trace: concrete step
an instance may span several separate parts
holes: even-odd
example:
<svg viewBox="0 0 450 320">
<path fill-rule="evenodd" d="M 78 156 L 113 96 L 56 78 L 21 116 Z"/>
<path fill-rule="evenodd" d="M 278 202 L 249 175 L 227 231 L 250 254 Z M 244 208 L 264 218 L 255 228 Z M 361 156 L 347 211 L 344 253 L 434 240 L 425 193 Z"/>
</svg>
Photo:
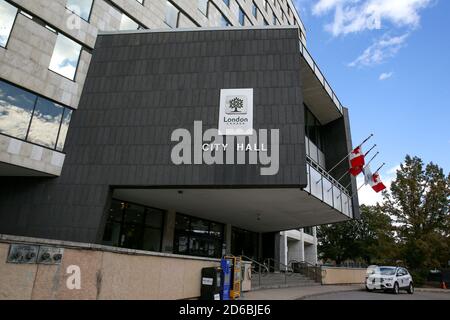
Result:
<svg viewBox="0 0 450 320">
<path fill-rule="evenodd" d="M 272 289 L 295 287 L 313 286 L 320 285 L 314 281 L 300 274 L 291 274 L 285 277 L 284 273 L 271 273 L 261 277 L 261 281 L 258 274 L 253 275 L 252 282 L 252 290 Z"/>
</svg>

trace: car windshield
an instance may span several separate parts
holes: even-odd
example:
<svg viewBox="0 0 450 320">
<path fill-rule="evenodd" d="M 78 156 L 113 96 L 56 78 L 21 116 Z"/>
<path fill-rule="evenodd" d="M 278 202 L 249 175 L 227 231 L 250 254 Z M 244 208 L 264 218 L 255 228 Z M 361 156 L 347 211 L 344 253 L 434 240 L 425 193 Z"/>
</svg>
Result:
<svg viewBox="0 0 450 320">
<path fill-rule="evenodd" d="M 395 275 L 395 273 L 396 269 L 394 268 L 383 267 L 379 268 L 379 274 L 384 275 Z"/>
</svg>

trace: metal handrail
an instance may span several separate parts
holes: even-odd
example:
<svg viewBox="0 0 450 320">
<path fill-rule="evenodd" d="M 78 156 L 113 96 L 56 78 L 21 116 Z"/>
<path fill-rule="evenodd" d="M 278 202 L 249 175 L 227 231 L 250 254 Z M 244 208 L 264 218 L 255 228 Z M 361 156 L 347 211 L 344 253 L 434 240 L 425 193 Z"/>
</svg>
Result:
<svg viewBox="0 0 450 320">
<path fill-rule="evenodd" d="M 252 265 L 254 264 L 259 266 L 259 273 L 262 273 L 260 272 L 261 268 L 265 271 L 263 273 L 264 275 L 270 272 L 269 268 L 266 265 L 259 262 L 255 260 L 244 255 L 240 256 L 250 262 L 252 262 Z M 254 271 L 254 268 L 252 267 L 252 271 Z"/>
<path fill-rule="evenodd" d="M 295 272 L 294 267 L 293 269 L 292 264 L 297 263 L 301 266 L 299 272 L 305 276 L 308 277 L 316 282 L 320 283 L 322 282 L 322 278 L 321 267 L 310 263 L 306 261 L 299 262 L 295 260 L 291 260 L 288 264 L 291 265 L 293 272 Z"/>
<path fill-rule="evenodd" d="M 276 271 L 275 265 L 277 265 L 281 266 L 285 268 L 285 274 L 291 275 L 294 273 L 292 268 L 290 266 L 283 263 L 272 258 L 266 258 L 268 259 L 264 260 L 268 262 L 269 271 L 271 267 L 272 267 L 273 270 Z M 274 264 L 274 267 L 271 266 L 270 261 L 271 263 L 271 260 Z"/>
<path fill-rule="evenodd" d="M 349 192 L 334 178 L 323 168 L 315 161 L 308 155 L 307 156 L 307 161 L 311 162 L 310 163 L 310 165 L 314 166 L 315 169 L 319 171 L 319 173 L 326 177 L 329 181 L 341 191 L 348 196 L 350 196 Z"/>
</svg>

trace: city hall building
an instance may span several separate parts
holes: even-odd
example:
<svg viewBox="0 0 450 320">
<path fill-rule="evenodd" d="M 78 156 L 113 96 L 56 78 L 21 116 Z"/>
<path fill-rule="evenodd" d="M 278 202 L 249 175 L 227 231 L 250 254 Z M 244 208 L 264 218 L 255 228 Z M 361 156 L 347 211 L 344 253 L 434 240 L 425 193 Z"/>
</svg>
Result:
<svg viewBox="0 0 450 320">
<path fill-rule="evenodd" d="M 55 0 L 0 0 L 0 234 L 70 241 L 180 255 L 218 258 L 225 254 L 243 255 L 258 261 L 269 258 L 287 264 L 289 260 L 314 260 L 317 249 L 314 226 L 360 218 L 355 179 L 349 177 L 336 181 L 349 169 L 347 161 L 328 173 L 352 148 L 349 115 L 307 49 L 305 29 L 291 0 L 172 0 Z M 306 240 L 296 231 L 304 228 L 309 235 Z M 306 242 L 315 248 L 298 248 Z"/>
</svg>

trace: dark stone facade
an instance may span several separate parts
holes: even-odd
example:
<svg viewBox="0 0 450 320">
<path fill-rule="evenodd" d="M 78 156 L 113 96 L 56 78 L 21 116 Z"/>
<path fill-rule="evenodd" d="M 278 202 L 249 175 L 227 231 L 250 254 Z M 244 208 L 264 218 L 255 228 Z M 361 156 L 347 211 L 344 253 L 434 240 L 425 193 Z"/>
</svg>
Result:
<svg viewBox="0 0 450 320">
<path fill-rule="evenodd" d="M 2 178 L 0 189 L 0 233 L 87 242 L 101 242 L 113 186 L 165 188 L 186 187 L 235 188 L 256 187 L 303 188 L 306 184 L 306 170 L 304 113 L 297 28 L 282 29 L 150 32 L 99 36 L 78 111 L 73 116 L 65 150 L 67 157 L 61 177 L 53 179 L 19 178 Z M 260 165 L 206 165 L 174 166 L 171 161 L 171 150 L 174 145 L 170 138 L 174 129 L 183 128 L 193 131 L 194 121 L 203 121 L 204 130 L 218 126 L 220 88 L 254 88 L 254 129 L 280 129 L 280 172 L 274 176 L 259 175 Z M 348 140 L 331 133 L 330 149 L 339 155 L 346 152 Z M 330 126 L 330 132 L 345 130 L 343 122 Z"/>
</svg>

